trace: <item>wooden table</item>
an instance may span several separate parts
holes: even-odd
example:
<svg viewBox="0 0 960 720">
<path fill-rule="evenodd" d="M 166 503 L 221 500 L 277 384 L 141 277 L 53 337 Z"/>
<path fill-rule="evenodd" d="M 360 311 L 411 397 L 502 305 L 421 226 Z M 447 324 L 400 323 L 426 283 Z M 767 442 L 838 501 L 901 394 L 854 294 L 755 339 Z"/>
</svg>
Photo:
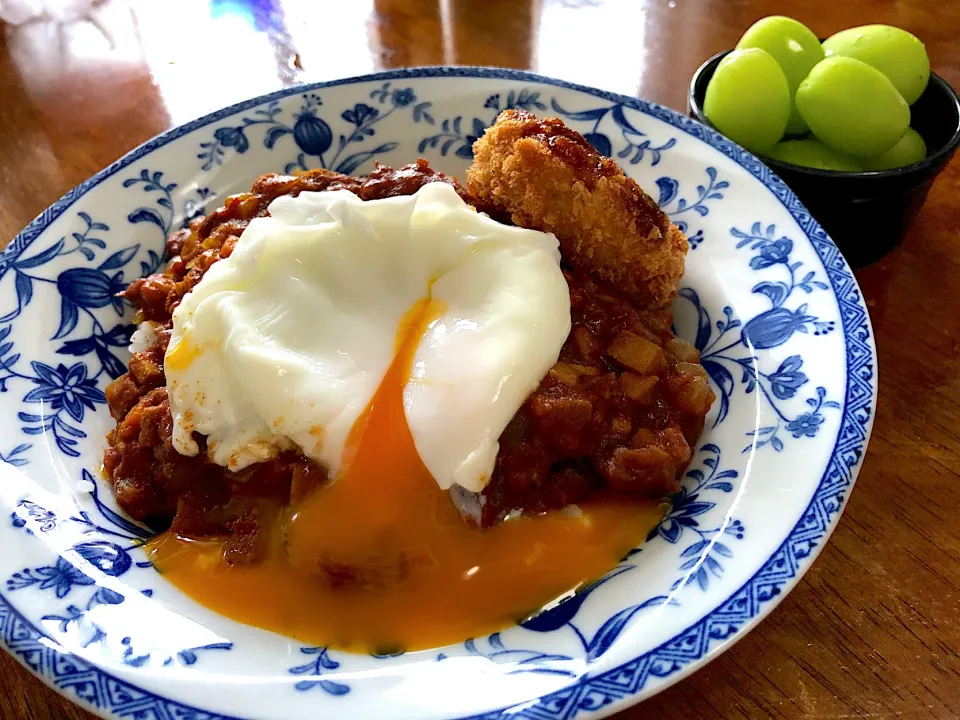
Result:
<svg viewBox="0 0 960 720">
<path fill-rule="evenodd" d="M 233 0 L 107 0 L 86 20 L 59 25 L 48 20 L 2 29 L 0 43 L 0 245 L 60 195 L 153 134 L 230 103 L 297 82 L 329 79 L 397 66 L 450 63 L 512 66 L 645 98 L 683 110 L 689 77 L 705 57 L 733 45 L 744 28 L 764 14 L 783 13 L 800 19 L 822 35 L 869 21 L 903 26 L 924 39 L 935 70 L 960 87 L 960 11 L 955 0 L 901 0 L 871 5 L 835 0 Z M 871 312 L 880 359 L 880 398 L 873 438 L 856 488 L 831 542 L 800 584 L 768 619 L 713 664 L 619 718 L 960 717 L 960 364 L 957 360 L 960 327 L 960 155 L 941 176 L 902 248 L 886 259 L 857 273 Z M 90 718 L 0 653 L 0 715 L 4 718 Z"/>
</svg>

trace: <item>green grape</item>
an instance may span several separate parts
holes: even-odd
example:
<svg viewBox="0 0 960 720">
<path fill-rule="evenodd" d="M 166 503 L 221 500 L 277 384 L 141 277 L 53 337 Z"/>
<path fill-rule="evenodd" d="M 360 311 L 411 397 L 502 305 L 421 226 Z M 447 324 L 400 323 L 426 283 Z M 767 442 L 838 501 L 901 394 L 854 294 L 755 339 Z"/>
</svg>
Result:
<svg viewBox="0 0 960 720">
<path fill-rule="evenodd" d="M 796 95 L 797 108 L 817 138 L 841 152 L 858 157 L 875 155 L 891 148 L 902 136 L 909 124 L 910 110 L 904 99 L 883 73 L 856 59 L 836 55 L 817 64 L 800 86 Z"/>
<path fill-rule="evenodd" d="M 862 169 L 859 163 L 854 159 L 837 151 L 818 140 L 813 138 L 793 139 L 781 141 L 770 150 L 769 157 L 785 162 L 806 167 L 827 170 L 856 172 Z"/>
<path fill-rule="evenodd" d="M 865 170 L 882 170 L 898 168 L 918 162 L 926 157 L 927 150 L 925 142 L 921 136 L 912 128 L 908 128 L 903 136 L 895 145 L 885 152 L 874 156 L 863 158 L 861 163 Z"/>
<path fill-rule="evenodd" d="M 886 75 L 909 105 L 913 104 L 927 87 L 930 71 L 929 58 L 922 42 L 910 33 L 895 27 L 884 25 L 867 25 L 842 31 L 824 41 L 823 46 L 827 57 L 842 56 L 857 59 L 870 65 Z"/>
<path fill-rule="evenodd" d="M 824 58 L 824 51 L 818 38 L 813 32 L 800 22 L 784 16 L 769 16 L 758 21 L 745 32 L 738 43 L 737 48 L 759 48 L 771 54 L 778 63 L 786 76 L 790 90 L 791 110 L 786 129 L 787 134 L 801 134 L 807 131 L 807 125 L 796 109 L 792 100 L 800 84 L 816 63 Z"/>
<path fill-rule="evenodd" d="M 707 88 L 704 103 L 704 111 L 707 117 L 722 133 L 749 150 L 762 153 L 772 147 L 783 135 L 790 109 L 790 92 L 785 74 L 770 54 L 758 48 L 732 50 L 719 64 Z"/>
</svg>

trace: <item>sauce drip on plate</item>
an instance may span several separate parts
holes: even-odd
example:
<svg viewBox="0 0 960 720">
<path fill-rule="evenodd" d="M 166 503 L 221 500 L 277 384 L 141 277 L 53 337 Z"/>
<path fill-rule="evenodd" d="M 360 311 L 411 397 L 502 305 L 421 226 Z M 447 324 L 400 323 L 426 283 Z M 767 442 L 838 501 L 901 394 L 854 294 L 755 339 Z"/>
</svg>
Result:
<svg viewBox="0 0 960 720">
<path fill-rule="evenodd" d="M 222 559 L 222 543 L 191 541 L 165 533 L 149 543 L 150 558 L 169 581 L 205 606 L 236 620 L 290 636 L 303 642 L 361 652 L 386 653 L 440 646 L 499 630 L 526 617 L 550 601 L 602 575 L 640 542 L 662 515 L 662 508 L 650 500 L 607 496 L 572 510 L 509 519 L 485 531 L 468 525 L 422 464 L 405 420 L 402 395 L 415 351 L 427 327 L 444 309 L 436 302 L 423 300 L 408 313 L 398 332 L 397 355 L 370 405 L 352 429 L 339 476 L 298 505 L 287 509 L 274 525 L 268 557 L 255 566 L 231 566 Z"/>
</svg>

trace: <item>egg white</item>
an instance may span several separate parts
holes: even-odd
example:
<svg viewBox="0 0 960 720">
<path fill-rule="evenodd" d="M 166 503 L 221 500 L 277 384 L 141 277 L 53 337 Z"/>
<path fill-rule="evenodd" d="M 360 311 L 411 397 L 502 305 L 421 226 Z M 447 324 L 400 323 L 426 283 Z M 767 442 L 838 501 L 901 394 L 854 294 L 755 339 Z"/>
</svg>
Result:
<svg viewBox="0 0 960 720">
<path fill-rule="evenodd" d="M 177 308 L 165 368 L 174 423 L 173 445 L 186 456 L 200 452 L 192 433 L 207 435 L 207 451 L 213 462 L 238 470 L 295 446 L 336 474 L 350 429 L 367 406 L 394 358 L 399 322 L 414 303 L 430 296 L 443 302 L 444 314 L 430 325 L 417 349 L 410 379 L 404 388 L 404 409 L 420 459 L 443 489 L 456 483 L 472 491 L 481 491 L 493 468 L 501 432 L 556 359 L 570 329 L 569 292 L 561 272 L 557 240 L 553 235 L 502 225 L 470 208 L 449 185 L 433 182 L 411 196 L 363 202 L 346 190 L 279 197 L 270 206 L 270 216 L 252 220 L 229 257 L 216 263 Z"/>
</svg>

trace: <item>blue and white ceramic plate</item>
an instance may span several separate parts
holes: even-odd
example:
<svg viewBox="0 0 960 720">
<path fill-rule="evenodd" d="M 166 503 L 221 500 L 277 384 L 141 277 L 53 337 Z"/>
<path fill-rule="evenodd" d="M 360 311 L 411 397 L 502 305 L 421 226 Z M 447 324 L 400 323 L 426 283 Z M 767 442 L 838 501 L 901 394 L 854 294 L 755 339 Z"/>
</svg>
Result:
<svg viewBox="0 0 960 720">
<path fill-rule="evenodd" d="M 0 256 L 0 619 L 5 648 L 52 687 L 104 717 L 212 720 L 221 718 L 562 719 L 603 716 L 657 692 L 717 656 L 769 612 L 808 568 L 830 534 L 851 491 L 869 436 L 876 396 L 876 360 L 869 319 L 855 280 L 836 247 L 783 183 L 755 158 L 712 130 L 656 104 L 513 71 L 465 68 L 433 68 L 390 72 L 325 84 L 291 88 L 219 111 L 150 140 L 71 192 L 33 221 Z M 161 267 L 165 235 L 249 185 L 259 173 L 323 166 L 347 173 L 369 172 L 375 160 L 398 166 L 424 155 L 437 169 L 462 176 L 471 159 L 471 144 L 505 107 L 558 115 L 636 178 L 687 233 L 691 247 L 676 309 L 676 329 L 699 348 L 718 397 L 679 496 L 648 540 L 592 588 L 528 623 L 448 647 L 390 657 L 369 657 L 309 646 L 220 617 L 181 594 L 151 567 L 141 546 L 149 533 L 120 514 L 98 471 L 111 420 L 102 390 L 124 370 L 132 312 L 114 295 L 133 279 Z"/>
</svg>

